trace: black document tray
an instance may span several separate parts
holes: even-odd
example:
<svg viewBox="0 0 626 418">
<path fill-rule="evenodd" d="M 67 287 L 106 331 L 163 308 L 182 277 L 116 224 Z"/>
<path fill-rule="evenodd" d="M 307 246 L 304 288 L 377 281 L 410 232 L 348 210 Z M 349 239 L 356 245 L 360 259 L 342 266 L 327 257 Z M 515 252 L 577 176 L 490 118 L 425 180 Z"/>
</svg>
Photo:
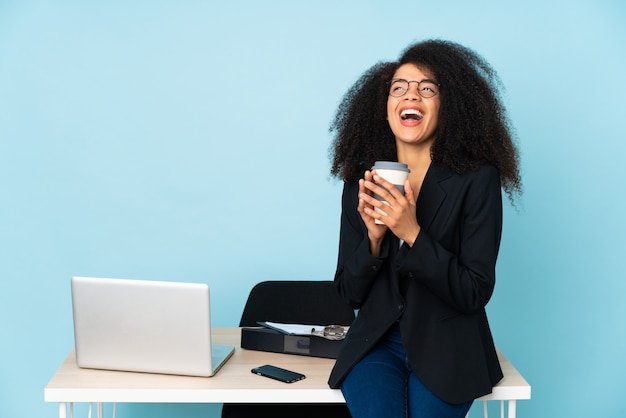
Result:
<svg viewBox="0 0 626 418">
<path fill-rule="evenodd" d="M 343 340 L 329 340 L 325 338 L 316 336 L 288 335 L 275 330 L 263 327 L 243 327 L 241 333 L 241 348 L 260 351 L 302 355 L 315 357 L 330 358 L 336 359 Z"/>
</svg>

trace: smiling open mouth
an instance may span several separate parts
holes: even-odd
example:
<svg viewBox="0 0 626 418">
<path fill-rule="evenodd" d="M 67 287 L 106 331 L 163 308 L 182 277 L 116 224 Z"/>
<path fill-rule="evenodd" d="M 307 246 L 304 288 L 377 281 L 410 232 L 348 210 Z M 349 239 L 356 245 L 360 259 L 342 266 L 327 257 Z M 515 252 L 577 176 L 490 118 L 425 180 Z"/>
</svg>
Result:
<svg viewBox="0 0 626 418">
<path fill-rule="evenodd" d="M 415 109 L 406 109 L 402 111 L 400 115 L 402 120 L 420 120 L 423 118 L 423 114 L 417 110 Z"/>
</svg>

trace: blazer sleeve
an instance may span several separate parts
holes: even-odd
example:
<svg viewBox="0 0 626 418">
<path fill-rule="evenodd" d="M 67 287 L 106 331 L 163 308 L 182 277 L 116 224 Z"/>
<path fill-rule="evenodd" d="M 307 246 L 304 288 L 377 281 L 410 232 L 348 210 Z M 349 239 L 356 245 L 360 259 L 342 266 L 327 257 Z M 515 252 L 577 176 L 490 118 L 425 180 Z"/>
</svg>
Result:
<svg viewBox="0 0 626 418">
<path fill-rule="evenodd" d="M 373 257 L 370 252 L 366 226 L 357 210 L 358 204 L 358 183 L 345 183 L 342 196 L 342 207 L 338 259 L 337 267 L 334 281 L 340 295 L 354 308 L 360 308 L 389 256 L 389 241 L 386 237 L 383 242 L 380 257 Z"/>
<path fill-rule="evenodd" d="M 401 276 L 418 281 L 456 310 L 465 313 L 472 313 L 483 309 L 491 297 L 495 284 L 495 267 L 500 244 L 502 225 L 502 201 L 500 177 L 496 167 L 486 165 L 477 171 L 464 175 L 465 180 L 460 187 L 448 190 L 445 200 L 438 213 L 437 217 L 448 217 L 430 228 L 422 228 L 412 248 L 404 244 L 395 260 L 397 270 Z"/>
</svg>

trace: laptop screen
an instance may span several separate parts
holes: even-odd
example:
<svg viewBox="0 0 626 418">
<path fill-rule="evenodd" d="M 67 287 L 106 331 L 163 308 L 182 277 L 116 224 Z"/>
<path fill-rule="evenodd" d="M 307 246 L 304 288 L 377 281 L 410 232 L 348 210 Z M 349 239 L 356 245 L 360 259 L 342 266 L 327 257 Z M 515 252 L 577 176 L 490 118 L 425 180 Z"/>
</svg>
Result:
<svg viewBox="0 0 626 418">
<path fill-rule="evenodd" d="M 207 284 L 84 277 L 73 277 L 71 281 L 76 357 L 79 367 L 127 371 L 200 376 L 212 376 L 217 365 L 213 364 L 211 342 L 209 288 Z"/>
</svg>

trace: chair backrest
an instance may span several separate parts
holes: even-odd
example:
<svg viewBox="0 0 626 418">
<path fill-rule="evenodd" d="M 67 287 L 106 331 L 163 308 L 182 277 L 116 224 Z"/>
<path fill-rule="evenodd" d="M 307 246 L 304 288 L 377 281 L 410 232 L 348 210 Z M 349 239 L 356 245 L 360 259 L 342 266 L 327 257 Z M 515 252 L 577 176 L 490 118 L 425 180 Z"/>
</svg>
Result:
<svg viewBox="0 0 626 418">
<path fill-rule="evenodd" d="M 257 326 L 257 321 L 266 321 L 284 323 L 330 325 L 350 325 L 355 317 L 353 308 L 341 299 L 332 281 L 263 281 L 254 286 L 250 293 L 241 318 L 240 326 Z"/>
</svg>

